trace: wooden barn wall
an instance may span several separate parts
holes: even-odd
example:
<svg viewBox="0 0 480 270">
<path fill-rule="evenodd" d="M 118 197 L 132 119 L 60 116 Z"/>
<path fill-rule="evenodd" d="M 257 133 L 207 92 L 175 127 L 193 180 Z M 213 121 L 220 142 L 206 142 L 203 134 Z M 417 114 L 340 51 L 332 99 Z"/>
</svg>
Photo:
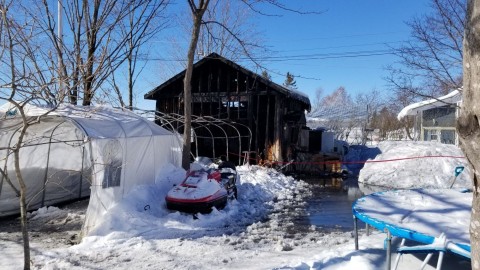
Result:
<svg viewBox="0 0 480 270">
<path fill-rule="evenodd" d="M 302 106 L 300 102 L 289 99 L 288 103 L 285 97 L 267 86 L 229 66 L 217 61 L 211 61 L 194 70 L 192 81 L 192 114 L 200 116 L 210 116 L 221 119 L 226 119 L 248 125 L 252 132 L 252 140 L 250 148 L 263 158 L 282 161 L 287 153 L 286 149 L 293 141 L 284 136 L 290 137 L 300 123 L 284 123 L 283 116 L 290 111 L 302 111 Z M 157 99 L 157 110 L 168 113 L 175 113 L 183 115 L 183 81 L 177 80 L 181 83 L 172 83 L 172 88 L 166 89 L 166 93 L 175 93 L 175 95 L 163 96 Z M 211 148 L 207 151 L 212 152 Z"/>
</svg>

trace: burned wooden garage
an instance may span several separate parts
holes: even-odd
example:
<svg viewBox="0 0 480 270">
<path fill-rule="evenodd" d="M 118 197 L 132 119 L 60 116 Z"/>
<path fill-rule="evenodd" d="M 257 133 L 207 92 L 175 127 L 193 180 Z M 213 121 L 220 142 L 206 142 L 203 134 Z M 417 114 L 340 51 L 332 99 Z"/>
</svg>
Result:
<svg viewBox="0 0 480 270">
<path fill-rule="evenodd" d="M 284 161 L 290 159 L 291 151 L 298 143 L 300 130 L 306 126 L 305 111 L 310 109 L 310 102 L 307 96 L 297 91 L 285 88 L 217 54 L 213 53 L 194 64 L 192 79 L 192 121 L 198 124 L 192 126 L 194 136 L 204 138 L 200 140 L 192 140 L 192 152 L 196 155 L 217 158 L 221 156 L 226 156 L 231 160 L 240 161 L 245 152 L 249 152 L 253 162 L 263 159 L 270 161 Z M 185 70 L 152 90 L 145 95 L 145 99 L 156 100 L 157 124 L 183 133 L 183 124 L 180 118 L 184 114 L 183 91 L 183 81 Z M 215 119 L 216 124 L 222 123 L 221 128 L 201 128 L 201 125 L 212 126 L 209 120 Z M 229 133 L 236 136 L 233 140 Z"/>
</svg>

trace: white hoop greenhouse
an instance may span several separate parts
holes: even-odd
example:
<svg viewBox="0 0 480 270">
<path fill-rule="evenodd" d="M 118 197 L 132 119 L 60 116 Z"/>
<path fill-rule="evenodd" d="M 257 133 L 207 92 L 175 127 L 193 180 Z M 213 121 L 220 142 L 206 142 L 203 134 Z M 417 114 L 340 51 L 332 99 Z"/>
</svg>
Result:
<svg viewBox="0 0 480 270">
<path fill-rule="evenodd" d="M 177 136 L 153 123 L 127 110 L 116 109 L 109 107 L 84 107 L 64 105 L 47 114 L 49 108 L 26 104 L 24 110 L 30 122 L 38 122 L 29 127 L 20 151 L 21 172 L 27 186 L 27 195 L 29 210 L 69 200 L 90 196 L 83 233 L 88 233 L 95 225 L 95 221 L 135 186 L 154 183 L 162 167 L 169 163 L 179 167 L 181 162 L 181 142 Z M 19 201 L 15 191 L 18 187 L 14 169 L 14 159 L 9 148 L 16 145 L 22 121 L 16 108 L 8 103 L 1 107 L 0 135 L 0 166 L 9 177 L 0 176 L 0 217 L 19 213 Z"/>
</svg>

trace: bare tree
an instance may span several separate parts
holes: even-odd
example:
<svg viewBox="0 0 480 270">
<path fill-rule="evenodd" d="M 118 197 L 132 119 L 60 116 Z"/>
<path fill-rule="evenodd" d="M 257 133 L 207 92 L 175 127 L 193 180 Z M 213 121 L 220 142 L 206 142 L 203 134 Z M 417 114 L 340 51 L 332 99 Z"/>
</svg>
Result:
<svg viewBox="0 0 480 270">
<path fill-rule="evenodd" d="M 66 1 L 63 11 L 71 32 L 67 35 L 68 39 L 62 42 L 56 31 L 56 23 L 51 1 L 24 1 L 0 0 L 0 100 L 14 104 L 16 115 L 21 123 L 11 146 L 1 146 L 13 157 L 15 177 L 9 175 L 5 168 L 0 169 L 0 173 L 6 180 L 19 197 L 24 248 L 24 269 L 30 269 L 30 253 L 26 213 L 29 200 L 26 191 L 26 186 L 20 165 L 27 131 L 64 101 L 76 104 L 79 99 L 83 99 L 83 104 L 87 106 L 91 103 L 96 92 L 101 89 L 107 79 L 127 58 L 128 52 L 124 49 L 130 40 L 134 43 L 132 47 L 143 44 L 144 40 L 138 38 L 142 31 L 150 33 L 147 27 L 136 21 L 144 8 L 148 14 L 151 10 L 151 0 L 125 1 Z M 27 117 L 25 107 L 32 102 L 39 102 L 45 105 L 52 109 L 39 117 Z M 134 28 L 135 34 L 121 35 L 120 26 L 126 22 Z M 59 81 L 63 82 L 64 87 L 59 87 Z"/>
<path fill-rule="evenodd" d="M 212 25 L 218 26 L 231 36 L 236 43 L 240 46 L 241 50 L 249 59 L 258 64 L 249 52 L 248 45 L 237 32 L 233 31 L 229 26 L 217 20 L 206 20 L 203 18 L 209 6 L 210 0 L 188 0 L 193 22 L 191 32 L 187 56 L 187 61 L 184 80 L 184 97 L 183 101 L 184 107 L 184 113 L 185 121 L 183 139 L 183 144 L 182 167 L 188 170 L 190 161 L 191 137 L 191 80 L 193 69 L 193 63 L 198 45 L 199 38 L 202 25 L 204 26 L 208 34 L 212 36 L 212 40 L 220 43 L 221 39 L 214 35 L 213 31 L 211 29 Z M 260 14 L 266 14 L 257 8 L 259 4 L 263 4 L 292 12 L 303 13 L 292 9 L 290 9 L 276 0 L 242 0 L 241 2 L 249 9 Z M 212 12 L 214 11 L 216 6 L 213 6 Z M 231 46 L 227 44 L 222 45 L 228 45 L 227 47 L 231 48 Z M 218 1 L 215 3 L 219 3 L 223 1 Z M 307 12 L 312 13 L 318 14 L 315 12 Z"/>
<path fill-rule="evenodd" d="M 165 2 L 160 0 L 155 1 L 145 0 L 108 0 L 102 1 L 98 0 L 92 1 L 78 0 L 65 2 L 61 9 L 66 22 L 67 34 L 63 37 L 58 37 L 54 2 L 43 0 L 45 1 L 23 1 L 17 11 L 25 14 L 36 22 L 37 28 L 43 31 L 44 39 L 42 51 L 48 52 L 57 59 L 50 60 L 59 62 L 48 78 L 57 78 L 68 92 L 69 102 L 76 105 L 81 99 L 83 105 L 90 105 L 95 97 L 96 92 L 106 87 L 105 83 L 116 70 L 128 59 L 134 60 L 133 56 L 149 37 L 152 32 L 149 26 L 153 19 L 151 15 L 156 16 Z M 53 85 L 50 90 L 53 95 L 58 91 L 65 91 Z M 131 32 L 121 30 L 131 29 Z"/>
<path fill-rule="evenodd" d="M 207 55 L 213 52 L 232 60 L 236 61 L 243 57 L 248 57 L 265 52 L 265 47 L 261 45 L 262 41 L 260 33 L 256 29 L 257 27 L 251 23 L 252 15 L 252 10 L 244 6 L 240 1 L 224 0 L 212 0 L 210 5 L 205 14 L 197 48 L 198 56 Z"/>
<path fill-rule="evenodd" d="M 357 125 L 359 124 L 363 127 L 361 129 L 362 139 L 362 145 L 366 144 L 368 137 L 373 131 L 372 120 L 373 116 L 380 110 L 380 108 L 384 103 L 381 93 L 378 90 L 374 89 L 369 92 L 360 93 L 356 96 L 355 103 L 358 110 L 353 113 L 357 116 L 353 118 L 356 119 Z"/>
<path fill-rule="evenodd" d="M 166 27 L 166 19 L 162 14 L 165 10 L 168 4 L 168 0 L 154 0 L 152 1 L 145 1 L 140 3 L 136 11 L 131 11 L 126 18 L 121 26 L 121 36 L 127 37 L 124 49 L 126 55 L 127 75 L 128 107 L 133 109 L 134 86 L 139 76 L 145 65 L 138 66 L 140 58 L 145 60 L 145 64 L 147 60 L 148 52 L 144 52 L 144 45 Z M 110 80 L 121 106 L 125 108 L 125 104 L 122 93 L 113 72 Z"/>
<path fill-rule="evenodd" d="M 414 83 L 410 77 L 406 76 L 400 76 L 395 78 L 393 72 L 387 80 L 391 83 L 391 90 L 393 93 L 390 97 L 388 101 L 389 105 L 389 109 L 393 111 L 399 112 L 405 107 L 426 97 L 432 98 L 432 97 L 436 98 L 437 96 L 432 92 L 428 94 L 421 90 L 421 87 L 417 86 L 414 86 Z M 413 116 L 407 116 L 402 119 L 401 122 L 403 125 L 408 138 L 412 140 L 417 138 L 413 138 L 410 131 L 413 126 Z M 418 94 L 422 92 L 425 94 Z"/>
<path fill-rule="evenodd" d="M 335 133 L 336 139 L 344 140 L 348 140 L 354 143 L 363 144 L 367 142 L 367 135 L 371 134 L 372 120 L 374 115 L 384 103 L 382 96 L 377 90 L 373 89 L 372 91 L 358 94 L 353 100 L 344 87 L 339 87 L 329 95 L 322 97 L 323 89 L 318 89 L 316 93 L 316 97 L 312 105 L 312 109 L 308 117 L 320 119 L 319 124 Z"/>
<path fill-rule="evenodd" d="M 312 107 L 311 113 L 308 113 L 310 117 L 321 119 L 321 125 L 334 132 L 337 139 L 345 139 L 346 134 L 350 132 L 357 122 L 354 102 L 344 87 L 339 87 L 329 95 L 321 97 L 322 90 L 317 90 L 317 98 Z"/>
<path fill-rule="evenodd" d="M 399 58 L 399 67 L 390 66 L 391 76 L 386 80 L 391 83 L 393 88 L 397 88 L 409 91 L 423 97 L 433 97 L 445 95 L 450 91 L 459 87 L 462 85 L 462 73 L 461 69 L 462 57 L 462 42 L 465 23 L 465 0 L 430 0 L 431 13 L 413 19 L 407 23 L 411 30 L 411 40 L 405 43 L 400 48 L 394 48 L 394 52 Z M 413 81 L 416 87 L 409 87 Z"/>
<path fill-rule="evenodd" d="M 41 50 L 41 46 L 35 41 L 43 37 L 42 31 L 38 31 L 37 26 L 33 20 L 18 20 L 18 15 L 15 11 L 15 1 L 0 1 L 0 61 L 2 65 L 1 71 L 2 73 L 0 87 L 0 100 L 13 104 L 16 113 L 21 119 L 18 131 L 11 146 L 2 146 L 2 150 L 6 150 L 13 157 L 15 178 L 18 185 L 14 185 L 8 174 L 7 168 L 0 168 L 0 173 L 12 188 L 19 198 L 24 256 L 24 269 L 30 269 L 30 253 L 27 218 L 28 197 L 27 190 L 20 165 L 22 149 L 28 129 L 39 122 L 41 118 L 56 108 L 54 107 L 43 115 L 33 118 L 27 116 L 24 108 L 28 102 L 41 100 L 43 104 L 65 99 L 65 92 L 51 92 L 52 80 L 48 79 L 55 65 L 51 60 L 51 55 Z"/>
<path fill-rule="evenodd" d="M 259 56 L 267 54 L 268 49 L 263 44 L 262 36 L 260 32 L 256 30 L 259 27 L 254 24 L 252 18 L 256 13 L 242 1 L 230 0 L 211 0 L 204 15 L 201 26 L 195 56 L 195 60 L 199 60 L 213 52 L 233 61 L 244 60 L 251 58 L 258 62 Z M 174 59 L 185 59 L 186 44 L 190 44 L 191 32 L 191 14 L 180 13 L 175 18 L 180 32 L 173 37 L 170 37 L 170 41 L 175 45 L 170 47 L 170 53 Z M 175 61 L 167 63 L 169 68 L 175 70 L 186 67 L 186 62 L 182 61 Z"/>
<path fill-rule="evenodd" d="M 193 63 L 201 26 L 203 16 L 209 4 L 209 0 L 199 0 L 198 4 L 193 0 L 188 0 L 188 1 L 193 18 L 193 24 L 190 43 L 187 55 L 187 65 L 184 80 L 184 113 L 185 121 L 183 139 L 182 168 L 189 169 L 190 161 L 191 143 L 191 99 L 192 101 L 191 92 L 191 80 L 193 69 Z"/>
<path fill-rule="evenodd" d="M 317 88 L 315 94 L 315 98 L 312 102 L 311 100 L 312 106 L 312 108 L 309 114 L 309 116 L 313 116 L 317 115 L 320 110 L 322 105 L 321 106 L 324 91 L 323 88 Z"/>
<path fill-rule="evenodd" d="M 473 198 L 470 222 L 471 261 L 473 270 L 480 270 L 480 227 L 478 223 L 480 219 L 480 157 L 479 153 L 480 149 L 480 126 L 479 122 L 480 116 L 480 107 L 478 106 L 480 98 L 480 89 L 478 86 L 480 82 L 480 67 L 477 62 L 480 57 L 480 0 L 468 0 L 466 22 L 463 56 L 463 100 L 457 125 L 461 148 L 465 154 L 473 171 L 472 179 L 473 183 Z"/>
<path fill-rule="evenodd" d="M 403 130 L 404 124 L 400 122 L 397 118 L 397 114 L 388 107 L 386 105 L 373 114 L 371 122 L 371 127 L 379 130 L 379 134 L 380 140 L 395 139 L 395 140 L 402 139 L 404 134 Z"/>
</svg>

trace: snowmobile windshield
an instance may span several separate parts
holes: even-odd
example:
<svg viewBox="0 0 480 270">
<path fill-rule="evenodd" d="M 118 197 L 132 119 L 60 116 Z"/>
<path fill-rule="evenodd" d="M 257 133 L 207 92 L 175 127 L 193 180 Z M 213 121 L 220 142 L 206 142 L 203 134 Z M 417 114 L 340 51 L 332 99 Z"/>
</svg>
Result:
<svg viewBox="0 0 480 270">
<path fill-rule="evenodd" d="M 189 185 L 195 186 L 199 184 L 201 180 L 207 180 L 207 176 L 208 176 L 207 172 L 203 171 L 196 171 L 192 173 L 185 179 L 184 184 Z"/>
</svg>

